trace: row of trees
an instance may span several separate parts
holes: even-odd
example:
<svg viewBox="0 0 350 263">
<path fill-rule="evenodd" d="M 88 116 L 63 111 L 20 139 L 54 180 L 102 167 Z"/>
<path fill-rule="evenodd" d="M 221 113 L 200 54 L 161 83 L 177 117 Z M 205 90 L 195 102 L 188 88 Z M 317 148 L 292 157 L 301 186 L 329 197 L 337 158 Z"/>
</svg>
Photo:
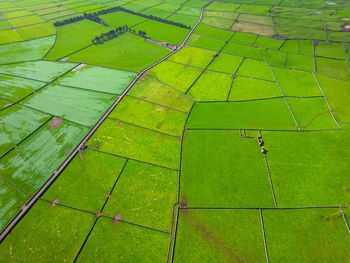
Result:
<svg viewBox="0 0 350 263">
<path fill-rule="evenodd" d="M 98 16 L 102 15 L 120 11 L 126 12 L 131 14 L 136 15 L 153 20 L 176 26 L 188 29 L 191 29 L 191 26 L 184 25 L 184 24 L 168 20 L 162 18 L 156 17 L 152 15 L 148 15 L 130 10 L 120 7 L 115 7 L 111 8 L 92 13 L 88 13 L 88 14 L 85 13 L 81 16 L 74 17 L 60 21 L 55 22 L 53 25 L 57 27 L 76 22 L 86 19 L 105 25 L 107 24 Z"/>
<path fill-rule="evenodd" d="M 58 21 L 54 23 L 54 26 L 58 27 L 61 26 L 68 24 L 74 23 L 85 19 L 91 20 L 91 21 L 105 25 L 107 24 L 99 17 L 97 13 L 91 13 L 87 14 L 85 13 L 81 16 L 73 17 L 68 19 L 62 20 L 64 21 Z"/>
<path fill-rule="evenodd" d="M 142 37 L 146 37 L 146 32 L 142 31 L 141 30 L 137 32 L 129 27 L 128 25 L 124 25 L 126 26 L 116 28 L 105 33 L 103 33 L 99 36 L 97 36 L 93 39 L 92 40 L 92 44 L 100 44 L 104 42 L 118 37 L 126 32 L 130 32 L 134 34 L 138 35 Z"/>
<path fill-rule="evenodd" d="M 147 18 L 153 20 L 158 21 L 172 25 L 173 25 L 184 28 L 191 29 L 191 26 L 184 25 L 184 24 L 168 20 L 162 18 L 156 17 L 152 15 L 148 15 L 138 12 L 133 11 L 122 7 L 113 7 L 111 8 L 99 11 L 96 13 L 93 14 L 102 15 L 107 14 L 115 12 L 120 11 L 126 12 L 131 14 L 136 15 Z"/>
</svg>

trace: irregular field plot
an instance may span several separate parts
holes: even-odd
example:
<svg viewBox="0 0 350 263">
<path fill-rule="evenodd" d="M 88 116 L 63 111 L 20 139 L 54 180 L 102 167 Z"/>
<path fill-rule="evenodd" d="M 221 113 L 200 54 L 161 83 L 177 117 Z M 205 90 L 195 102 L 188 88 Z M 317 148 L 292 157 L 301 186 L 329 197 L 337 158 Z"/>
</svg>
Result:
<svg viewBox="0 0 350 263">
<path fill-rule="evenodd" d="M 243 58 L 241 57 L 221 53 L 215 58 L 213 62 L 209 65 L 208 70 L 210 70 L 234 74 L 242 62 Z"/>
<path fill-rule="evenodd" d="M 0 218 L 0 231 L 4 230 L 3 229 L 26 203 L 30 198 L 30 197 L 4 181 L 0 178 L 0 189 L 1 187 L 0 196 L 0 203 L 1 207 Z"/>
<path fill-rule="evenodd" d="M 348 248 L 350 244 L 350 236 L 347 230 L 340 211 L 337 207 L 333 209 L 307 209 L 285 210 L 263 210 L 264 224 L 269 255 L 271 262 L 299 262 L 307 260 L 310 262 L 345 262 L 349 259 L 350 253 Z"/>
<path fill-rule="evenodd" d="M 4 99 L 7 99 L 13 102 L 15 102 L 19 100 L 46 84 L 44 82 L 16 77 L 14 76 L 4 75 L 0 74 L 0 97 Z M 1 72 L 1 67 L 0 70 Z"/>
<path fill-rule="evenodd" d="M 174 259 L 174 262 L 250 262 L 266 262 L 263 237 L 258 210 L 180 210 L 179 220 Z"/>
<path fill-rule="evenodd" d="M 32 60 L 37 60 L 42 58 L 47 52 L 53 44 L 55 40 L 55 36 L 51 36 L 49 37 L 41 38 L 29 41 L 14 43 L 3 45 L 0 46 L 0 64 Z"/>
<path fill-rule="evenodd" d="M 87 128 L 83 127 L 61 120 L 63 124 L 55 128 L 54 129 L 51 122 L 47 123 L 32 135 L 29 140 L 26 140 L 18 147 L 13 150 L 1 159 L 0 168 L 0 172 L 4 178 L 23 190 L 30 194 L 34 194 L 47 180 L 57 168 L 69 155 L 80 140 L 84 137 L 87 132 Z"/>
<path fill-rule="evenodd" d="M 60 203 L 70 206 L 94 212 L 100 211 L 114 183 L 117 179 L 120 172 L 125 162 L 125 159 L 94 151 L 88 149 L 76 155 L 70 164 L 58 178 L 55 182 L 43 196 L 44 199 L 51 201 L 56 200 Z"/>
<path fill-rule="evenodd" d="M 344 130 L 313 132 L 292 132 L 288 133 L 276 132 L 263 132 L 268 161 L 277 201 L 279 207 L 317 206 L 348 205 L 350 201 L 349 190 L 350 186 L 347 177 L 350 168 L 349 163 L 349 155 L 345 154 L 349 146 L 347 137 L 350 133 L 348 128 Z"/>
<path fill-rule="evenodd" d="M 116 94 L 121 94 L 131 81 L 136 77 L 136 73 L 132 72 L 118 70 L 100 67 L 83 65 L 84 67 L 79 69 L 79 68 L 74 69 L 62 78 L 58 79 L 55 83 L 77 87 L 104 92 Z"/>
<path fill-rule="evenodd" d="M 106 215 L 113 217 L 120 215 L 122 219 L 131 222 L 166 231 L 170 231 L 171 225 L 173 205 L 172 204 L 176 203 L 177 196 L 178 172 L 163 168 L 129 160 L 126 165 L 106 206 L 103 212 Z"/>
<path fill-rule="evenodd" d="M 53 60 L 62 58 L 88 45 L 92 44 L 92 39 L 93 39 L 103 33 L 105 33 L 112 29 L 111 27 L 107 27 L 103 25 L 85 19 L 81 21 L 74 23 L 61 26 L 57 28 L 57 38 L 54 46 L 46 56 L 45 59 Z M 79 32 L 79 34 L 76 33 Z"/>
<path fill-rule="evenodd" d="M 42 124 L 49 119 L 48 115 L 17 105 L 10 106 L 0 112 L 0 134 L 1 140 L 0 145 L 1 147 L 0 152 L 0 156 L 1 156 L 17 144 L 19 143 L 26 137 L 36 130 Z"/>
<path fill-rule="evenodd" d="M 329 76 L 346 80 L 350 80 L 350 76 L 349 67 L 347 64 L 348 62 L 341 60 L 337 60 L 317 57 L 316 59 L 317 73 Z"/>
<path fill-rule="evenodd" d="M 268 175 L 266 169 L 264 156 L 260 152 L 260 148 L 256 140 L 243 138 L 240 135 L 239 131 L 186 131 L 183 149 L 180 192 L 181 196 L 190 207 L 274 207 L 272 192 L 270 188 Z"/>
<path fill-rule="evenodd" d="M 192 46 L 199 47 L 204 49 L 208 49 L 218 51 L 222 48 L 225 43 L 225 41 L 223 40 L 205 36 L 193 33 L 186 43 L 187 44 Z"/>
<path fill-rule="evenodd" d="M 47 61 L 35 61 L 33 62 L 28 62 L 12 64 L 0 66 L 0 73 L 4 73 L 21 77 L 35 79 L 35 80 L 44 81 L 48 82 L 53 80 L 61 75 L 65 73 L 77 65 L 78 64 L 72 63 L 53 62 Z"/>
<path fill-rule="evenodd" d="M 87 62 L 92 64 L 128 70 L 142 70 L 170 53 L 168 49 L 152 43 L 145 41 L 144 38 L 139 37 L 132 34 L 126 33 L 119 37 L 111 40 L 100 45 L 93 45 L 70 56 L 68 60 L 72 61 Z"/>
<path fill-rule="evenodd" d="M 232 87 L 230 93 L 228 100 L 232 101 L 243 100 L 248 100 L 263 99 L 268 98 L 281 97 L 282 95 L 280 90 L 275 82 L 257 79 L 246 77 L 237 76 L 233 81 Z"/>
<path fill-rule="evenodd" d="M 225 102 L 197 103 L 195 104 L 187 123 L 187 128 L 192 128 L 223 129 L 227 128 L 232 129 L 295 129 L 295 124 L 286 104 L 282 98 L 278 99 L 261 100 L 253 101 L 231 102 Z"/>
<path fill-rule="evenodd" d="M 321 87 L 324 92 L 328 102 L 335 116 L 338 121 L 346 122 L 350 122 L 350 104 L 348 103 L 350 100 L 350 83 L 345 81 L 335 79 L 319 75 L 316 76 Z"/>
<path fill-rule="evenodd" d="M 194 47 L 187 47 L 182 49 L 178 52 L 171 56 L 169 59 L 171 61 L 177 62 L 188 65 L 201 68 L 205 68 L 213 58 L 213 55 L 216 53 L 213 51 L 211 51 Z"/>
<path fill-rule="evenodd" d="M 242 64 L 238 70 L 237 75 L 247 76 L 250 77 L 268 80 L 274 81 L 275 79 L 273 74 L 269 66 L 264 62 L 259 61 L 250 59 L 245 59 Z"/>
<path fill-rule="evenodd" d="M 191 85 L 200 74 L 201 70 L 195 68 L 182 65 L 168 61 L 164 61 L 150 70 L 149 73 L 151 75 L 157 77 L 157 79 L 177 89 L 182 92 L 185 92 Z"/>
<path fill-rule="evenodd" d="M 229 74 L 220 73 L 209 71 L 205 71 L 188 92 L 187 94 L 191 97 L 198 101 L 223 101 L 227 98 L 230 88 L 232 80 L 232 76 Z"/>
<path fill-rule="evenodd" d="M 151 163 L 176 169 L 178 168 L 178 159 L 181 142 L 176 138 L 138 127 L 110 119 L 107 119 L 100 127 L 88 142 L 88 146 L 103 151 Z"/>
<path fill-rule="evenodd" d="M 137 97 L 138 98 L 143 99 L 169 107 L 185 112 L 189 112 L 193 103 L 193 100 L 185 95 L 179 91 L 161 82 L 156 80 L 157 79 L 151 76 L 147 76 L 145 77 L 141 77 L 132 88 L 128 93 L 128 95 Z"/>
<path fill-rule="evenodd" d="M 323 95 L 313 74 L 309 72 L 302 71 L 296 70 L 286 70 L 274 67 L 273 70 L 277 80 L 285 96 L 299 96 L 303 97 L 314 96 L 321 96 Z"/>
<path fill-rule="evenodd" d="M 334 129 L 338 128 L 337 124 L 333 119 L 327 106 L 325 99 L 321 97 L 319 98 L 287 98 L 288 104 L 289 104 L 294 115 L 299 124 L 302 129 L 310 129 L 308 130 L 317 129 L 334 128 Z"/>
<path fill-rule="evenodd" d="M 84 213 L 68 208 L 57 206 L 51 207 L 49 203 L 38 201 L 25 217 L 20 221 L 18 225 L 4 241 L 1 245 L 0 250 L 0 260 L 4 262 L 31 262 L 41 260 L 45 262 L 54 261 L 60 262 L 69 261 L 73 261 L 93 222 L 94 216 L 90 214 Z"/>
<path fill-rule="evenodd" d="M 187 117 L 186 113 L 181 112 L 161 106 L 135 98 L 131 97 L 125 97 L 117 106 L 109 116 L 109 117 L 118 119 L 125 122 L 137 125 L 169 134 L 175 136 L 181 137 L 184 125 Z"/>
<path fill-rule="evenodd" d="M 107 261 L 111 259 L 121 262 L 145 262 L 149 263 L 166 261 L 167 257 L 169 239 L 169 235 L 160 232 L 154 231 L 122 222 L 114 224 L 112 219 L 101 218 L 99 219 L 92 232 L 78 259 L 78 262 L 97 261 Z"/>
</svg>

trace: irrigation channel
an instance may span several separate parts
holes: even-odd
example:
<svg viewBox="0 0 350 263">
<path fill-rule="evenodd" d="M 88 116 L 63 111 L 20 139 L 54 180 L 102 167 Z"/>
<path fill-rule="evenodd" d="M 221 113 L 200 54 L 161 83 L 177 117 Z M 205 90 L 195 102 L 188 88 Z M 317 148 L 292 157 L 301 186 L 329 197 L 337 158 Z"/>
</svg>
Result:
<svg viewBox="0 0 350 263">
<path fill-rule="evenodd" d="M 28 201 L 0 234 L 0 244 L 4 239 L 11 231 L 21 219 L 30 209 L 34 204 L 62 172 L 75 156 L 84 146 L 85 144 L 119 103 L 133 86 L 147 71 L 164 61 L 184 47 L 187 41 L 202 19 L 205 7 L 206 7 L 214 1 L 213 0 L 201 8 L 200 16 L 198 20 L 187 35 L 179 47 L 179 48 L 173 51 L 166 56 L 149 66 L 139 73 L 131 83 L 127 87 L 124 91 L 112 105 L 104 114 L 89 132 L 74 150 L 68 157 L 46 182 L 29 201 Z"/>
</svg>

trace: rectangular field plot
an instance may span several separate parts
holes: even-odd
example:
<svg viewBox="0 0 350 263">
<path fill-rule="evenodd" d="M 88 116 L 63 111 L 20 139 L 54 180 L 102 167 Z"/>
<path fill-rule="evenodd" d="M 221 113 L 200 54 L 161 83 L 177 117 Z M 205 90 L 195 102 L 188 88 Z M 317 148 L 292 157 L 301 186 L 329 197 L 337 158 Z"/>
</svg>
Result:
<svg viewBox="0 0 350 263">
<path fill-rule="evenodd" d="M 52 261 L 61 262 L 72 262 L 79 250 L 94 220 L 94 216 L 90 214 L 81 212 L 68 208 L 57 206 L 51 207 L 49 203 L 38 201 L 23 219 L 19 223 L 15 229 L 5 239 L 0 248 L 0 261 L 5 262 L 33 262 L 37 261 L 48 262 Z"/>
<path fill-rule="evenodd" d="M 58 79 L 55 83 L 60 84 L 98 91 L 116 94 L 121 94 L 136 75 L 136 73 L 132 72 L 93 66 L 87 66 L 83 64 L 74 69 L 62 78 Z"/>
<path fill-rule="evenodd" d="M 44 114 L 18 105 L 14 105 L 1 111 L 0 112 L 0 135 L 1 139 L 0 144 L 1 147 L 0 152 L 0 156 L 1 156 L 33 132 L 49 119 L 49 115 Z"/>
<path fill-rule="evenodd" d="M 119 215 L 123 220 L 166 231 L 170 231 L 171 227 L 173 205 L 177 200 L 178 176 L 178 172 L 163 168 L 129 160 L 126 165 L 118 181 L 114 190 L 103 211 L 103 214 L 112 217 Z"/>
<path fill-rule="evenodd" d="M 113 220 L 105 218 L 99 219 L 92 232 L 84 248 L 78 258 L 77 262 L 102 261 L 108 262 L 110 260 L 120 262 L 143 262 L 147 263 L 160 262 L 166 262 L 167 257 L 169 238 L 168 234 L 150 230 L 123 222 L 113 223 Z"/>
<path fill-rule="evenodd" d="M 180 194 L 189 207 L 273 207 L 274 203 L 265 163 L 264 155 L 260 153 L 260 148 L 256 139 L 241 138 L 239 131 L 186 131 L 185 136 L 182 159 Z"/>
<path fill-rule="evenodd" d="M 24 97 L 46 84 L 43 82 L 34 80 L 26 79 L 8 75 L 4 75 L 0 73 L 0 96 L 1 98 L 9 100 L 13 102 L 16 102 Z M 1 72 L 1 67 L 0 70 Z"/>
<path fill-rule="evenodd" d="M 120 172 L 126 160 L 122 158 L 94 151 L 87 149 L 76 155 L 69 165 L 58 178 L 51 187 L 47 190 L 43 196 L 44 199 L 51 201 L 55 200 L 59 203 L 93 212 L 99 212 L 103 205 L 114 183 L 117 179 Z"/>
<path fill-rule="evenodd" d="M 317 209 L 283 210 L 263 210 L 263 214 L 266 239 L 270 262 L 313 262 L 317 263 L 326 262 L 333 262 L 337 263 L 348 262 L 350 254 L 349 248 L 350 244 L 350 235 L 346 228 L 343 218 L 339 209 L 336 208 L 332 209 Z"/>
<path fill-rule="evenodd" d="M 236 32 L 233 36 L 230 41 L 236 43 L 248 45 L 253 45 L 257 38 L 257 35 L 253 34 L 238 32 Z"/>
<path fill-rule="evenodd" d="M 312 73 L 298 70 L 287 70 L 273 67 L 273 71 L 280 86 L 285 96 L 295 96 L 302 97 L 319 96 L 323 96 L 322 92 L 319 87 L 317 81 Z"/>
<path fill-rule="evenodd" d="M 297 128 L 285 102 L 282 98 L 278 99 L 273 99 L 252 101 L 232 102 L 217 102 L 203 103 L 199 102 L 195 104 L 187 123 L 187 128 L 200 129 L 275 129 L 288 130 Z"/>
<path fill-rule="evenodd" d="M 52 84 L 39 91 L 34 95 L 29 97 L 21 102 L 25 105 L 32 107 L 41 111 L 47 112 L 53 115 L 65 118 L 71 121 L 88 126 L 94 125 L 100 117 L 116 99 L 117 96 L 93 91 L 89 91 L 75 88 Z"/>
<path fill-rule="evenodd" d="M 234 20 L 218 17 L 204 17 L 201 22 L 208 25 L 214 26 L 218 28 L 226 29 L 230 29 Z M 238 14 L 234 14 L 237 16 L 238 16 Z"/>
<path fill-rule="evenodd" d="M 198 18 L 199 17 L 189 15 L 181 14 L 173 14 L 168 17 L 165 19 L 179 23 L 181 23 L 188 26 L 192 26 L 191 27 L 197 22 Z"/>
<path fill-rule="evenodd" d="M 240 4 L 238 3 L 219 2 L 218 2 L 214 2 L 210 4 L 206 9 L 207 10 L 221 11 L 230 12 L 230 11 L 233 12 L 240 7 Z"/>
<path fill-rule="evenodd" d="M 298 123 L 300 128 L 304 130 L 325 129 L 332 129 L 332 128 L 336 129 L 338 128 L 337 124 L 332 117 L 329 109 L 324 98 L 320 97 L 321 98 L 287 98 L 288 103 L 290 106 Z"/>
<path fill-rule="evenodd" d="M 158 105 L 135 98 L 131 97 L 124 97 L 123 99 L 110 114 L 109 117 L 117 119 L 122 121 L 140 126 L 151 129 L 157 131 L 166 133 L 170 135 L 181 137 L 187 116 L 187 114 L 182 112 L 171 109 Z"/>
<path fill-rule="evenodd" d="M 182 111 L 187 112 L 190 110 L 194 101 L 190 98 L 179 91 L 159 81 L 155 78 L 151 76 L 144 77 L 145 75 L 140 78 L 128 93 L 128 95 L 132 96 L 159 104 Z"/>
<path fill-rule="evenodd" d="M 328 57 L 346 60 L 348 59 L 348 57 L 346 53 L 346 48 L 344 43 L 321 42 L 318 42 L 315 48 L 315 55 L 317 56 Z"/>
<path fill-rule="evenodd" d="M 172 25 L 160 22 L 153 20 L 148 20 L 132 28 L 136 30 L 136 31 L 141 30 L 146 32 L 148 37 L 154 40 L 159 41 L 166 42 L 172 44 L 181 44 L 184 39 L 189 32 L 189 29 L 187 29 Z"/>
<path fill-rule="evenodd" d="M 223 50 L 223 52 L 233 55 L 250 58 L 263 61 L 264 59 L 264 54 L 265 48 L 250 46 L 229 42 L 225 47 Z"/>
<path fill-rule="evenodd" d="M 88 62 L 92 64 L 128 70 L 142 70 L 167 55 L 170 51 L 163 47 L 146 41 L 141 37 L 127 33 L 119 37 L 106 42 L 100 45 L 94 45 L 69 56 L 70 61 Z"/>
<path fill-rule="evenodd" d="M 219 39 L 226 40 L 228 40 L 232 35 L 234 33 L 228 30 L 219 29 L 200 23 L 196 28 L 194 31 L 194 33 Z"/>
<path fill-rule="evenodd" d="M 314 72 L 314 64 L 313 57 L 309 56 L 307 56 L 291 53 L 287 53 L 286 63 L 285 64 L 285 68 L 294 69 L 298 69 L 311 72 Z"/>
<path fill-rule="evenodd" d="M 232 80 L 232 75 L 223 73 L 219 73 L 211 71 L 205 71 L 198 80 L 190 89 L 187 94 L 194 99 L 198 101 L 226 101 L 231 86 Z"/>
<path fill-rule="evenodd" d="M 180 146 L 181 142 L 176 138 L 138 127 L 107 118 L 97 131 L 88 142 L 88 146 L 99 150 L 150 163 L 171 168 L 177 169 L 179 160 L 178 159 L 180 155 Z"/>
<path fill-rule="evenodd" d="M 35 24 L 41 23 L 45 23 L 45 21 L 43 19 L 36 15 L 31 15 L 33 16 L 28 16 L 16 18 L 10 19 L 7 21 L 14 27 L 20 27 Z"/>
<path fill-rule="evenodd" d="M 258 210 L 188 210 L 180 210 L 179 220 L 175 248 L 174 262 L 217 262 L 221 263 L 228 262 L 266 262 L 263 237 Z"/>
<path fill-rule="evenodd" d="M 350 199 L 348 189 L 350 188 L 348 176 L 350 170 L 349 161 L 349 156 L 347 152 L 349 145 L 347 137 L 349 134 L 349 128 L 343 129 L 344 130 L 312 132 L 292 132 L 288 133 L 276 132 L 263 132 L 268 161 L 278 206 L 283 207 L 314 206 L 349 205 Z"/>
<path fill-rule="evenodd" d="M 202 70 L 168 61 L 165 61 L 152 68 L 149 72 L 150 75 L 157 77 L 157 79 L 177 89 L 182 92 L 184 92 L 187 90 L 200 74 Z"/>
<path fill-rule="evenodd" d="M 16 148 L 2 158 L 0 164 L 0 173 L 4 178 L 23 190 L 30 194 L 34 194 L 46 181 L 58 167 L 69 155 L 87 132 L 87 128 L 83 127 L 58 119 L 53 119 L 43 126 Z"/>
<path fill-rule="evenodd" d="M 349 81 L 350 79 L 349 64 L 348 66 L 347 61 L 324 58 L 317 57 L 316 60 L 317 73 L 328 76 L 342 79 L 347 80 Z"/>
<path fill-rule="evenodd" d="M 245 76 L 262 79 L 275 81 L 275 79 L 273 74 L 270 68 L 265 62 L 249 59 L 245 59 L 242 64 L 238 70 L 237 75 Z"/>
<path fill-rule="evenodd" d="M 232 87 L 230 93 L 228 100 L 230 101 L 249 100 L 262 99 L 280 97 L 282 96 L 281 92 L 276 82 L 257 79 L 246 77 L 237 76 L 233 81 Z"/>
<path fill-rule="evenodd" d="M 19 33 L 22 36 L 27 40 L 29 39 L 38 38 L 46 36 L 53 35 L 56 33 L 56 30 L 54 26 L 50 24 L 46 23 L 40 23 L 42 24 L 28 25 L 30 26 L 21 27 L 17 29 Z"/>
<path fill-rule="evenodd" d="M 208 70 L 210 70 L 228 73 L 233 74 L 237 71 L 238 67 L 242 64 L 243 58 L 241 57 L 230 55 L 224 53 L 220 53 L 210 65 L 209 64 Z"/>
<path fill-rule="evenodd" d="M 124 12 L 116 12 L 114 13 L 113 13 L 102 15 L 99 17 L 102 19 L 110 26 L 115 28 L 120 26 L 124 26 L 126 24 L 130 27 L 139 23 L 146 20 L 146 18 L 139 16 L 131 14 Z"/>
<path fill-rule="evenodd" d="M 34 61 L 32 62 L 26 62 L 0 66 L 0 73 L 3 73 L 17 76 L 27 78 L 34 79 L 47 82 L 51 81 L 73 68 L 78 64 L 72 63 L 53 62 L 47 61 Z"/>
<path fill-rule="evenodd" d="M 350 97 L 350 82 L 340 80 L 319 75 L 316 76 L 321 87 L 324 92 L 328 102 L 329 103 L 333 113 L 338 121 L 345 122 L 350 122 L 350 103 L 349 105 Z"/>
<path fill-rule="evenodd" d="M 199 48 L 193 47 L 185 47 L 175 54 L 170 57 L 169 60 L 172 61 L 192 66 L 201 68 L 205 68 L 213 58 L 215 53 L 214 51 L 211 51 Z"/>
<path fill-rule="evenodd" d="M 7 183 L 0 178 L 0 206 L 1 204 L 0 213 L 0 231 L 2 231 L 5 227 L 11 220 L 21 209 L 26 203 L 26 202 L 31 198 L 19 190 Z"/>
<path fill-rule="evenodd" d="M 263 35 L 269 37 L 271 37 L 276 34 L 274 27 L 271 25 L 267 25 L 251 22 L 253 20 L 249 20 L 249 22 L 244 21 L 240 20 L 236 20 L 236 22 L 232 25 L 231 30 L 236 31 L 246 32 Z M 269 21 L 268 24 L 271 24 L 272 22 L 273 21 Z"/>
<path fill-rule="evenodd" d="M 206 36 L 193 33 L 186 43 L 187 44 L 193 46 L 211 50 L 219 51 L 224 45 L 226 41 L 219 39 Z"/>
</svg>

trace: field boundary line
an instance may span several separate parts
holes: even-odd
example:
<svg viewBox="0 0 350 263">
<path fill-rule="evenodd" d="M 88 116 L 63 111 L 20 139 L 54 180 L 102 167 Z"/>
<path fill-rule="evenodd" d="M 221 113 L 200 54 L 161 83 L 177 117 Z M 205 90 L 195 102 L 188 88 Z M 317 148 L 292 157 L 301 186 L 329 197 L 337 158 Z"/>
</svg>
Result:
<svg viewBox="0 0 350 263">
<path fill-rule="evenodd" d="M 180 170 L 160 165 L 143 161 L 141 160 L 135 159 L 128 157 L 112 153 L 103 151 L 96 149 L 93 148 L 89 146 L 88 145 L 86 149 L 94 151 L 101 153 L 106 154 L 117 157 L 127 159 L 138 162 L 143 163 L 149 165 L 155 166 L 166 169 L 176 171 Z"/>
<path fill-rule="evenodd" d="M 171 137 L 175 138 L 179 138 L 180 137 L 172 134 L 169 134 L 161 131 L 155 130 L 154 129 L 143 126 L 138 125 L 133 123 L 122 120 L 118 118 L 110 117 L 107 118 L 112 120 L 121 122 L 127 124 L 131 126 L 133 126 L 143 129 L 148 130 L 153 132 L 158 133 Z"/>
<path fill-rule="evenodd" d="M 272 180 L 270 173 L 270 171 L 267 158 L 266 152 L 265 151 L 264 155 L 266 167 L 267 172 L 269 179 L 269 181 L 273 197 L 275 207 L 278 208 L 277 202 L 276 199 L 273 185 Z"/>
<path fill-rule="evenodd" d="M 343 218 L 347 229 L 350 235 L 350 228 L 346 219 L 345 213 L 343 212 L 342 207 L 339 207 L 340 211 L 341 211 L 342 215 Z"/>
<path fill-rule="evenodd" d="M 315 74 L 316 73 L 312 73 L 317 84 L 323 95 L 323 99 L 324 98 L 328 108 L 333 119 L 337 125 L 340 130 L 341 128 L 339 124 L 335 118 L 334 114 L 333 113 L 332 109 L 329 104 L 325 94 L 319 83 L 319 82 Z"/>
<path fill-rule="evenodd" d="M 267 246 L 266 239 L 265 231 L 264 227 L 264 223 L 263 218 L 262 209 L 259 209 L 260 217 L 261 224 L 263 237 L 264 242 L 264 246 L 266 258 L 267 263 L 269 263 L 269 258 Z"/>
<path fill-rule="evenodd" d="M 99 217 L 96 217 L 90 229 L 89 230 L 89 231 L 83 242 L 83 243 L 80 248 L 75 257 L 73 262 L 75 263 L 77 260 L 87 241 L 91 233 L 92 233 L 93 229 L 97 222 L 98 218 Z"/>
<path fill-rule="evenodd" d="M 192 28 L 183 41 L 179 48 L 173 51 L 161 59 L 155 62 L 140 72 L 117 99 L 110 107 L 102 116 L 84 138 L 72 152 L 68 157 L 37 192 L 26 204 L 3 230 L 0 234 L 0 244 L 4 239 L 15 226 L 21 219 L 30 209 L 33 205 L 62 172 L 71 161 L 74 157 L 90 138 L 101 125 L 108 116 L 114 109 L 118 103 L 122 100 L 127 93 L 145 72 L 164 61 L 171 56 L 184 47 L 187 41 L 202 19 L 205 6 L 201 9 L 201 14 L 196 24 Z"/>
</svg>

